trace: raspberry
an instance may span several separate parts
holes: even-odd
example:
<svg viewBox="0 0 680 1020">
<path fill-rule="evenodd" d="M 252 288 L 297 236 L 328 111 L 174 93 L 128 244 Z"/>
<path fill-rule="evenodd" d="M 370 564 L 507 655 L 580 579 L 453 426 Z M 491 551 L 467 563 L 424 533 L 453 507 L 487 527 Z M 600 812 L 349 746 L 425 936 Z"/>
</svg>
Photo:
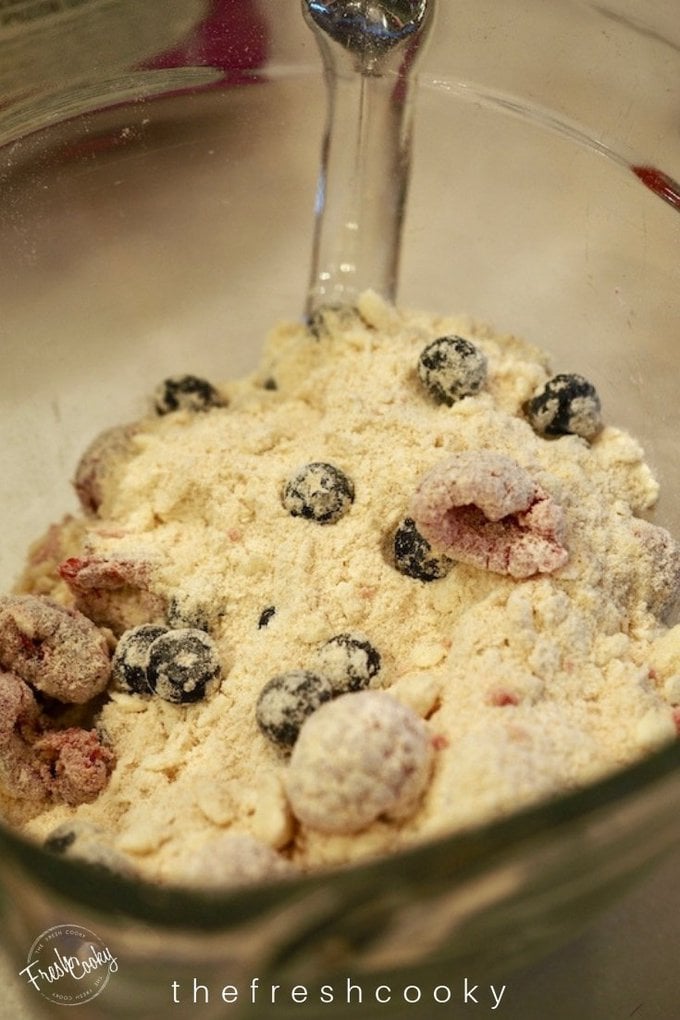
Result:
<svg viewBox="0 0 680 1020">
<path fill-rule="evenodd" d="M 41 714 L 39 706 L 29 686 L 15 674 L 0 671 L 0 782 L 9 796 L 39 801 L 49 799 L 75 806 L 93 801 L 105 786 L 115 763 L 113 754 L 96 732 L 74 727 L 63 729 L 44 729 L 47 719 Z"/>
<path fill-rule="evenodd" d="M 97 625 L 110 628 L 118 636 L 135 625 L 147 622 L 161 623 L 165 615 L 165 599 L 152 590 L 152 568 L 150 562 L 122 559 L 95 557 L 70 557 L 59 564 L 58 572 L 75 597 L 76 607 Z"/>
<path fill-rule="evenodd" d="M 0 784 L 5 792 L 13 797 L 31 800 L 40 800 L 46 797 L 50 779 L 47 767 L 33 757 L 31 747 L 32 741 L 39 732 L 41 720 L 39 707 L 32 690 L 23 680 L 11 673 L 0 670 Z"/>
<path fill-rule="evenodd" d="M 132 440 L 137 430 L 136 424 L 128 424 L 107 429 L 98 435 L 85 450 L 77 466 L 73 483 L 82 508 L 87 514 L 96 515 L 101 505 L 107 483 L 112 477 L 116 465 L 131 458 L 134 448 Z"/>
<path fill-rule="evenodd" d="M 289 800 L 294 814 L 305 825 L 324 833 L 347 834 L 359 832 L 380 817 L 404 819 L 415 811 L 429 781 L 433 751 L 425 724 L 413 711 L 385 692 L 366 690 L 343 695 L 321 707 L 305 721 L 292 752 L 286 783 Z"/>
<path fill-rule="evenodd" d="M 73 806 L 94 801 L 106 785 L 115 763 L 113 752 L 102 743 L 97 733 L 74 727 L 68 729 L 47 731 L 34 742 L 33 750 L 48 766 L 51 779 L 49 791 L 54 798 Z"/>
<path fill-rule="evenodd" d="M 651 612 L 663 621 L 673 619 L 680 597 L 680 546 L 667 530 L 643 519 L 635 519 L 632 523 L 632 531 L 640 546 L 641 555 L 635 559 L 640 580 L 640 594 Z"/>
<path fill-rule="evenodd" d="M 84 703 L 103 691 L 109 680 L 111 667 L 106 639 L 99 629 L 79 611 L 66 608 L 45 597 L 30 595 L 0 596 L 0 667 L 12 672 L 36 689 L 57 700 L 69 703 Z"/>
<path fill-rule="evenodd" d="M 421 482 L 411 504 L 411 512 L 418 528 L 435 548 L 452 555 L 460 562 L 517 578 L 525 578 L 541 572 L 549 573 L 566 564 L 568 553 L 563 544 L 564 518 L 562 510 L 516 461 L 502 454 L 481 450 L 458 453 L 439 463 Z"/>
</svg>

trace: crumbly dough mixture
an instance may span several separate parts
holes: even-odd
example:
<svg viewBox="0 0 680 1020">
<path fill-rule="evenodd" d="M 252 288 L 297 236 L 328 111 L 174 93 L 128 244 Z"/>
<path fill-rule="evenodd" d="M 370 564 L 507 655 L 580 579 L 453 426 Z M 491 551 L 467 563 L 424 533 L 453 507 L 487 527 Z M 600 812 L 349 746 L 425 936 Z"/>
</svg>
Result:
<svg viewBox="0 0 680 1020">
<path fill-rule="evenodd" d="M 327 313 L 315 334 L 298 324 L 282 325 L 270 336 L 257 374 L 219 386 L 221 400 L 207 411 L 177 410 L 136 422 L 103 441 L 78 474 L 83 513 L 55 525 L 34 548 L 20 589 L 81 610 L 102 629 L 112 650 L 125 630 L 147 622 L 203 628 L 218 645 L 222 682 L 202 699 L 185 705 L 111 687 L 89 707 L 90 721 L 116 760 L 107 783 L 95 799 L 80 805 L 3 798 L 7 817 L 39 840 L 75 818 L 101 828 L 109 845 L 139 873 L 156 881 L 202 881 L 210 874 L 211 847 L 235 846 L 235 859 L 264 862 L 258 874 L 339 864 L 494 819 L 551 794 L 578 788 L 675 738 L 680 709 L 680 635 L 664 623 L 678 590 L 678 551 L 668 534 L 643 519 L 657 499 L 658 487 L 635 439 L 608 422 L 591 441 L 571 434 L 548 437 L 535 432 L 522 410 L 553 373 L 544 353 L 465 318 L 440 318 L 398 311 L 368 292 L 355 315 Z M 352 784 L 354 773 L 322 766 L 321 792 L 307 789 L 317 747 L 306 739 L 306 766 L 268 739 L 256 720 L 256 703 L 265 684 L 278 673 L 319 670 L 324 643 L 340 634 L 360 634 L 380 655 L 363 718 L 374 718 L 373 691 L 384 692 L 408 709 L 413 738 L 403 752 L 417 763 L 380 779 L 389 797 L 414 769 L 425 778 L 405 809 L 376 798 L 378 814 L 355 831 L 325 831 L 314 823 L 320 797 L 327 812 L 345 810 L 324 799 L 323 782 Z M 426 583 L 394 568 L 394 530 L 416 510 L 420 483 L 450 457 L 503 457 L 531 480 L 527 498 L 561 512 L 549 538 L 560 554 L 528 577 L 496 572 L 444 550 L 455 562 L 448 571 Z M 477 392 L 449 404 L 434 399 L 417 372 L 419 354 L 430 341 L 451 333 L 469 339 L 486 360 L 488 376 Z M 286 482 L 302 465 L 334 464 L 353 485 L 353 501 L 339 519 L 324 523 L 293 515 L 281 500 Z M 370 798 L 372 740 L 390 748 L 392 717 L 365 729 L 364 802 Z M 317 709 L 328 715 L 327 755 L 344 731 L 338 700 Z M 314 808 L 294 814 L 287 775 L 294 769 Z M 479 524 L 475 507 L 464 523 L 469 535 Z"/>
</svg>

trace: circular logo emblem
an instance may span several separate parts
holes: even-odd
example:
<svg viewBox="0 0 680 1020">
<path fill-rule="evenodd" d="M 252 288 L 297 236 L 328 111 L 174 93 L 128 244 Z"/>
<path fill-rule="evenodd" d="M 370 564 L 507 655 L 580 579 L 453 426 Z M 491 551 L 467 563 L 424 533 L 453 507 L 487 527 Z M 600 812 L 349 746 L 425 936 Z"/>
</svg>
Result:
<svg viewBox="0 0 680 1020">
<path fill-rule="evenodd" d="M 111 974 L 118 970 L 117 961 L 109 949 L 95 933 L 77 924 L 64 924 L 51 927 L 45 931 L 35 940 L 28 953 L 27 965 L 19 972 L 43 997 L 56 1004 L 76 1005 L 91 1001 L 106 987 Z"/>
</svg>

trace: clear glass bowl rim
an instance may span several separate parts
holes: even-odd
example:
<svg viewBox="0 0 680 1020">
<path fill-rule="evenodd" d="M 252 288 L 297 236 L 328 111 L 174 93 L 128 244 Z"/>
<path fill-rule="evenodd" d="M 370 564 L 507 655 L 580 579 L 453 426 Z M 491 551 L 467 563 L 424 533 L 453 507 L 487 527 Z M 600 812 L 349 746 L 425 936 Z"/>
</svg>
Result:
<svg viewBox="0 0 680 1020">
<path fill-rule="evenodd" d="M 301 897 L 330 882 L 337 893 L 352 896 L 359 889 L 372 892 L 412 880 L 421 886 L 440 887 L 450 892 L 504 860 L 514 849 L 532 839 L 546 838 L 557 843 L 572 824 L 588 823 L 589 819 L 653 792 L 675 777 L 680 807 L 680 743 L 675 742 L 586 787 L 533 804 L 506 817 L 470 829 L 419 843 L 399 851 L 338 868 L 322 869 L 288 878 L 220 889 L 196 890 L 117 874 L 85 861 L 55 855 L 0 823 L 0 847 L 32 878 L 67 900 L 101 914 L 195 932 L 220 932 L 281 904 Z M 680 841 L 680 809 L 676 837 Z"/>
</svg>

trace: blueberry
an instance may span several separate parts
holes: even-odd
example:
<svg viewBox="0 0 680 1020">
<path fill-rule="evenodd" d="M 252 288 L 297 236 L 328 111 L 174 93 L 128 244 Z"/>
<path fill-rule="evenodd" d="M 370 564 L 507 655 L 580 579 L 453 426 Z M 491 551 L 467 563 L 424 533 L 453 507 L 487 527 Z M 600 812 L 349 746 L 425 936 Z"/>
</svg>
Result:
<svg viewBox="0 0 680 1020">
<path fill-rule="evenodd" d="M 368 686 L 371 680 L 380 671 L 381 657 L 378 651 L 363 634 L 342 633 L 335 636 L 325 643 L 319 650 L 316 664 L 320 672 L 329 679 L 335 695 L 360 690 Z"/>
<path fill-rule="evenodd" d="M 485 355 L 470 341 L 455 335 L 448 335 L 435 340 L 428 344 L 420 355 L 418 363 L 418 374 L 423 384 L 434 398 L 439 402 L 451 406 L 463 397 L 476 394 L 484 385 L 487 375 L 487 361 Z"/>
<path fill-rule="evenodd" d="M 56 854 L 65 854 L 73 845 L 76 842 L 77 834 L 74 828 L 70 825 L 66 824 L 58 827 L 45 839 L 44 848 Z"/>
<path fill-rule="evenodd" d="M 293 516 L 298 516 L 324 524 L 334 523 L 348 511 L 354 499 L 354 487 L 352 481 L 338 468 L 330 464 L 321 462 L 312 462 L 299 469 L 285 484 L 282 494 L 282 502 L 285 509 Z"/>
<path fill-rule="evenodd" d="M 394 565 L 399 572 L 409 577 L 427 582 L 436 580 L 446 576 L 456 562 L 446 555 L 433 553 L 430 545 L 417 529 L 415 523 L 412 518 L 407 517 L 401 522 L 394 535 L 393 545 L 394 557 Z"/>
<path fill-rule="evenodd" d="M 295 744 L 301 727 L 306 718 L 323 703 L 332 699 L 334 693 L 330 682 L 326 677 L 308 670 L 294 670 L 274 676 L 267 682 L 260 693 L 256 706 L 256 720 L 261 731 L 273 744 L 282 749 L 289 749 Z"/>
<path fill-rule="evenodd" d="M 111 835 L 97 825 L 84 821 L 72 820 L 61 824 L 48 835 L 43 844 L 45 849 L 56 855 L 83 860 L 100 868 L 124 874 L 132 874 L 133 869 L 130 860 L 113 848 Z"/>
<path fill-rule="evenodd" d="M 601 406 L 599 397 L 593 385 L 581 375 L 564 373 L 555 376 L 547 382 L 543 390 L 526 403 L 524 410 L 532 427 L 537 433 L 545 435 L 556 435 L 575 434 L 586 439 L 592 439 L 602 429 Z"/>
<path fill-rule="evenodd" d="M 147 675 L 148 684 L 153 693 L 169 702 L 185 704 L 197 702 L 211 694 L 217 685 L 221 674 L 218 651 L 215 642 L 201 630 L 186 628 L 167 631 L 155 640 L 149 648 Z"/>
<path fill-rule="evenodd" d="M 258 629 L 262 629 L 267 627 L 270 621 L 276 612 L 275 606 L 269 606 L 262 611 L 258 621 Z"/>
<path fill-rule="evenodd" d="M 138 694 L 150 694 L 147 678 L 147 669 L 150 646 L 157 638 L 166 633 L 168 628 L 160 625 L 146 624 L 124 631 L 118 642 L 112 660 L 112 670 L 111 674 L 114 685 L 119 689 Z"/>
<path fill-rule="evenodd" d="M 169 602 L 166 614 L 167 625 L 172 629 L 196 629 L 209 632 L 223 613 L 192 599 L 188 596 L 173 596 Z"/>
<path fill-rule="evenodd" d="M 201 378 L 191 375 L 168 377 L 156 388 L 154 396 L 156 410 L 159 415 L 163 415 L 179 410 L 185 410 L 194 412 L 205 411 L 211 408 L 225 406 L 225 401 L 211 383 Z"/>
</svg>

